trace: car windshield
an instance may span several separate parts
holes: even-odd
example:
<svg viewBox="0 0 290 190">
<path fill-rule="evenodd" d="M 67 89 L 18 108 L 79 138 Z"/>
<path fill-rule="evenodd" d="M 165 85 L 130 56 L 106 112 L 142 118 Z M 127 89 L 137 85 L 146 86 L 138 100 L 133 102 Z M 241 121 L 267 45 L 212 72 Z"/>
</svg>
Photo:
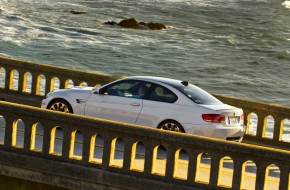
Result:
<svg viewBox="0 0 290 190">
<path fill-rule="evenodd" d="M 176 88 L 194 102 L 198 104 L 217 104 L 221 104 L 223 103 L 216 98 L 210 94 L 198 87 L 190 84 L 187 86 L 177 86 Z"/>
</svg>

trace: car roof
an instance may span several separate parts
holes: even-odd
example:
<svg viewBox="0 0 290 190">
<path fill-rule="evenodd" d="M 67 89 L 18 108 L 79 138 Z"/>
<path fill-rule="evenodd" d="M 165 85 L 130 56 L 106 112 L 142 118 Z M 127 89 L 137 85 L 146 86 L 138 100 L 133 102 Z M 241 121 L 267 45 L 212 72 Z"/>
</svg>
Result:
<svg viewBox="0 0 290 190">
<path fill-rule="evenodd" d="M 143 80 L 151 82 L 159 82 L 172 86 L 172 87 L 183 86 L 182 82 L 183 81 L 174 79 L 161 77 L 147 76 L 133 76 L 131 77 L 125 78 L 128 79 L 139 80 Z"/>
</svg>

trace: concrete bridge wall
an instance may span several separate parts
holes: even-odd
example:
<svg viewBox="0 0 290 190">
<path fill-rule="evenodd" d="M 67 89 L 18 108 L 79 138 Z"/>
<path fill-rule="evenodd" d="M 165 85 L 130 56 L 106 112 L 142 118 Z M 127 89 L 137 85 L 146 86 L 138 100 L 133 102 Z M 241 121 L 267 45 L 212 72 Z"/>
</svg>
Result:
<svg viewBox="0 0 290 190">
<path fill-rule="evenodd" d="M 23 179 L 42 184 L 47 184 L 57 187 L 72 189 L 151 189 L 172 189 L 179 190 L 204 188 L 213 189 L 239 189 L 245 185 L 245 165 L 251 161 L 256 168 L 255 178 L 255 189 L 263 189 L 266 184 L 272 166 L 279 171 L 278 184 L 279 189 L 288 189 L 289 183 L 290 161 L 290 155 L 288 151 L 280 151 L 275 149 L 213 139 L 169 132 L 140 126 L 129 125 L 76 115 L 59 113 L 48 110 L 10 103 L 0 102 L 0 114 L 5 121 L 4 129 L 5 133 L 4 138 L 0 143 L 0 175 Z M 201 175 L 202 155 L 209 161 L 209 178 L 204 180 Z M 96 138 L 103 138 L 102 155 L 99 159 L 94 153 L 97 146 Z M 187 168 L 182 167 L 180 153 L 188 155 Z M 138 156 L 135 149 L 139 144 L 143 144 L 145 151 Z M 165 161 L 159 158 L 158 151 L 161 147 L 166 153 Z M 224 170 L 231 170 L 231 176 L 226 179 L 222 177 Z M 59 153 L 54 146 L 61 139 L 61 150 Z M 82 146 L 82 151 L 79 155 L 75 151 L 76 146 Z M 225 160 L 230 161 L 231 167 L 226 169 L 224 165 Z M 122 141 L 124 146 L 120 148 L 116 146 L 116 141 Z M 20 118 L 25 126 L 21 132 L 19 123 Z M 58 139 L 56 131 L 62 131 L 63 137 Z M 21 134 L 25 135 L 22 142 L 17 141 Z M 34 142 L 41 142 L 42 146 L 37 146 Z M 118 149 L 122 149 L 122 154 L 118 156 Z M 182 175 L 178 172 L 183 168 Z M 77 134 L 82 136 L 76 139 Z"/>
<path fill-rule="evenodd" d="M 87 117 L 52 112 L 40 109 L 6 102 L 0 102 L 0 117 L 2 121 L 0 133 L 4 131 L 0 140 L 0 174 L 5 176 L 22 179 L 41 184 L 51 184 L 56 187 L 72 189 L 119 189 L 150 189 L 153 185 L 155 189 L 193 189 L 198 188 L 221 189 L 239 189 L 244 186 L 246 165 L 250 163 L 256 167 L 254 185 L 257 189 L 264 189 L 272 166 L 279 171 L 278 189 L 287 189 L 289 185 L 289 152 L 251 145 L 234 143 L 189 135 L 177 134 L 148 128 L 109 122 Z M 0 57 L 0 98 L 8 101 L 37 106 L 46 93 L 52 90 L 59 84 L 60 88 L 67 87 L 71 82 L 75 85 L 84 84 L 91 86 L 108 82 L 117 78 L 111 76 L 66 69 Z M 289 143 L 283 140 L 284 124 L 290 116 L 289 108 L 238 99 L 217 95 L 223 102 L 243 108 L 245 113 L 247 127 L 245 141 L 280 148 L 289 149 Z M 225 160 L 230 160 L 232 174 L 230 182 L 223 180 L 223 175 Z M 202 173 L 200 167 L 204 159 L 210 160 L 209 167 L 209 177 L 205 181 L 201 177 Z M 99 137 L 103 139 L 102 157 L 94 159 L 96 143 L 95 139 Z M 266 137 L 267 124 L 266 120 L 270 114 L 273 118 L 274 122 L 272 138 Z M 257 115 L 256 134 L 248 134 L 251 126 L 251 112 Z M 182 151 L 188 158 L 185 175 L 178 172 L 183 161 L 180 157 Z M 145 154 L 136 153 L 136 147 L 140 144 L 145 147 Z M 166 158 L 162 160 L 158 156 L 159 148 L 165 150 Z M 116 141 L 121 141 L 125 144 L 121 151 L 116 145 Z M 82 152 L 77 154 L 74 150 L 76 146 L 82 146 Z M 61 141 L 56 135 L 60 129 L 63 135 Z M 59 151 L 54 149 L 57 143 L 63 148 Z M 81 142 L 76 143 L 78 134 L 81 134 Z M 41 145 L 35 144 L 37 138 L 41 140 Z M 23 135 L 23 142 L 18 143 L 21 135 Z M 143 166 L 137 170 L 136 163 Z M 19 123 L 23 123 L 25 127 L 21 129 Z M 118 152 L 124 152 L 119 156 Z"/>
<path fill-rule="evenodd" d="M 96 86 L 110 82 L 125 76 L 113 76 L 88 72 L 58 67 L 24 61 L 12 59 L 4 57 L 0 57 L 0 99 L 3 99 L 7 101 L 39 107 L 42 99 L 44 98 L 47 93 L 57 88 L 64 88 L 76 85 L 81 85 Z M 277 105 L 274 105 L 246 100 L 220 95 L 214 95 L 225 103 L 241 108 L 244 110 L 246 129 L 245 142 L 262 144 L 268 146 L 277 147 L 289 150 L 290 137 L 290 133 L 285 130 L 285 126 L 290 127 L 290 108 Z M 250 132 L 252 131 L 257 131 L 254 133 Z"/>
</svg>

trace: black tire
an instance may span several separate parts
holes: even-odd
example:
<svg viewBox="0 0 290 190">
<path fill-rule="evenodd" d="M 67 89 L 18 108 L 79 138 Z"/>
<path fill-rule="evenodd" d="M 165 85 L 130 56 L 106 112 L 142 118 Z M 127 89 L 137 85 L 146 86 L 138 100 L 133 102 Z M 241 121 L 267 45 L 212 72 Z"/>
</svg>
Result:
<svg viewBox="0 0 290 190">
<path fill-rule="evenodd" d="M 52 103 L 51 101 L 47 107 L 47 109 L 53 110 L 54 111 L 58 111 L 66 113 L 73 113 L 73 111 L 71 105 L 66 101 L 62 99 L 55 99 L 57 100 L 53 100 Z"/>
<path fill-rule="evenodd" d="M 164 130 L 172 131 L 174 132 L 178 132 L 185 133 L 185 131 L 182 126 L 182 125 L 177 122 L 173 120 L 166 120 L 164 121 L 158 125 L 158 128 Z"/>
</svg>

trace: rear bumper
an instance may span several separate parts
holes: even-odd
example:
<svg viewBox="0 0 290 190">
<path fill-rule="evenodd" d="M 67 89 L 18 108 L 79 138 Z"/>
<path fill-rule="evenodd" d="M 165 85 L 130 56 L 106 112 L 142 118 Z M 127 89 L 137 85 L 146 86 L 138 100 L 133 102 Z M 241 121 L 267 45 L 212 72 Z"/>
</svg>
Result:
<svg viewBox="0 0 290 190">
<path fill-rule="evenodd" d="M 184 124 L 183 126 L 186 132 L 187 133 L 197 135 L 210 137 L 215 138 L 232 141 L 240 142 L 243 138 L 245 131 L 245 126 L 243 125 L 241 125 L 233 127 L 226 127 L 218 124 L 206 125 L 198 126 L 194 126 L 190 124 Z"/>
</svg>

